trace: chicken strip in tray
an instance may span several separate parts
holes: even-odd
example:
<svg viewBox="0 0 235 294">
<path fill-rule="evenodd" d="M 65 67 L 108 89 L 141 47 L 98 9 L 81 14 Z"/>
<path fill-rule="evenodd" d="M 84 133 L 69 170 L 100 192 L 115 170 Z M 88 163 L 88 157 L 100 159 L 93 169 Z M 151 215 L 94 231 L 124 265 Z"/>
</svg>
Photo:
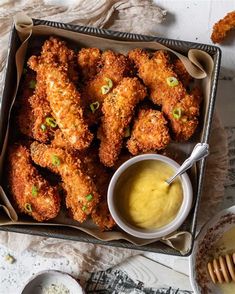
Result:
<svg viewBox="0 0 235 294">
<path fill-rule="evenodd" d="M 182 83 L 185 88 L 188 88 L 193 79 L 192 77 L 188 72 L 185 67 L 183 63 L 180 59 L 177 58 L 174 62 L 173 65 L 173 69 L 174 71 L 177 75 L 179 79 Z"/>
<path fill-rule="evenodd" d="M 17 111 L 17 124 L 21 133 L 29 137 L 33 138 L 33 130 L 35 119 L 36 119 L 32 108 L 30 104 L 30 98 L 33 94 L 35 86 L 35 80 L 36 76 L 34 72 L 30 70 L 25 69 L 22 77 L 19 89 L 19 93 L 16 101 Z"/>
<path fill-rule="evenodd" d="M 103 231 L 111 230 L 116 224 L 112 217 L 108 208 L 107 199 L 107 193 L 108 187 L 111 177 L 111 175 L 106 171 L 104 166 L 100 163 L 99 158 L 97 152 L 95 148 L 87 151 L 86 154 L 79 156 L 82 162 L 87 173 L 93 180 L 96 185 L 98 191 L 101 196 L 100 202 L 97 205 L 93 210 L 91 214 L 92 219 L 95 224 Z"/>
<path fill-rule="evenodd" d="M 95 77 L 95 76 L 98 72 L 99 68 L 99 64 L 101 59 L 101 51 L 97 48 L 83 48 L 79 51 L 77 59 L 79 69 L 82 76 L 83 83 L 84 82 L 86 82 L 90 80 Z"/>
<path fill-rule="evenodd" d="M 200 99 L 193 94 L 189 95 L 173 69 L 173 67 L 170 63 L 169 55 L 165 52 L 160 50 L 154 53 L 151 59 L 148 53 L 140 49 L 136 49 L 129 52 L 129 57 L 135 64 L 138 70 L 138 74 L 142 79 L 150 91 L 150 97 L 155 104 L 162 106 L 162 110 L 169 120 L 176 140 L 181 141 L 187 141 L 194 133 L 198 124 L 198 120 L 200 104 Z"/>
<path fill-rule="evenodd" d="M 80 95 L 75 86 L 70 80 L 68 76 L 68 71 L 67 67 L 59 66 L 54 63 L 40 63 L 40 60 L 35 57 L 30 62 L 33 69 L 37 71 L 37 73 L 44 77 L 47 100 L 49 101 L 52 112 L 55 119 L 56 123 L 62 132 L 64 136 L 75 149 L 81 150 L 89 146 L 93 138 L 93 136 L 89 130 L 87 125 L 84 120 L 83 116 L 83 112 L 80 101 Z"/>
<path fill-rule="evenodd" d="M 99 139 L 101 140 L 99 152 L 99 156 L 102 163 L 106 166 L 110 167 L 114 165 L 119 155 L 121 150 L 126 128 L 128 127 L 133 116 L 135 107 L 139 102 L 145 98 L 146 94 L 146 89 L 144 85 L 136 78 L 123 78 L 119 85 L 110 93 L 104 101 L 102 109 L 103 115 L 99 132 Z"/>
<path fill-rule="evenodd" d="M 99 119 L 102 114 L 101 110 L 103 101 L 107 96 L 121 81 L 125 77 L 131 75 L 131 69 L 130 62 L 127 57 L 121 54 L 116 53 L 110 50 L 103 52 L 101 57 L 100 64 L 101 67 L 97 74 L 94 78 L 87 82 L 82 92 L 82 98 L 85 104 L 86 114 L 87 119 L 90 125 L 97 123 Z"/>
<path fill-rule="evenodd" d="M 170 141 L 169 130 L 167 126 L 167 122 L 162 113 L 162 112 L 156 110 L 150 109 L 145 110 L 144 108 L 139 111 L 138 118 L 135 120 L 131 136 L 127 143 L 127 147 L 131 154 L 136 155 L 140 153 L 144 153 L 148 152 L 161 150 L 166 148 Z"/>
<path fill-rule="evenodd" d="M 10 148 L 8 158 L 8 183 L 11 194 L 19 211 L 22 213 L 27 214 L 31 216 L 36 220 L 40 222 L 55 218 L 60 210 L 60 199 L 59 194 L 56 188 L 51 186 L 38 172 L 36 168 L 32 164 L 30 153 L 28 149 L 22 145 L 15 145 Z"/>
<path fill-rule="evenodd" d="M 81 161 L 74 155 L 62 149 L 58 148 L 54 148 L 50 146 L 36 142 L 31 143 L 31 155 L 34 162 L 42 167 L 47 168 L 53 172 L 58 174 L 62 177 L 63 187 L 66 192 L 66 204 L 67 208 L 71 211 L 72 217 L 79 222 L 83 222 L 96 206 L 99 201 L 100 197 L 98 193 L 95 185 L 93 181 L 89 175 L 83 169 Z"/>
<path fill-rule="evenodd" d="M 29 59 L 28 64 L 31 68 L 37 72 L 37 75 L 34 95 L 30 98 L 30 102 L 35 119 L 33 130 L 33 135 L 34 139 L 45 143 L 51 140 L 54 136 L 54 132 L 58 129 L 58 125 L 56 121 L 56 118 L 51 108 L 50 101 L 47 96 L 47 81 L 46 68 L 53 64 L 54 68 L 62 67 L 67 78 L 67 82 L 72 84 L 77 83 L 78 79 L 77 69 L 76 54 L 70 49 L 66 46 L 65 42 L 53 37 L 48 40 L 46 40 L 42 48 L 41 54 L 39 57 L 33 56 Z M 80 98 L 80 95 L 77 96 Z M 75 127 L 71 126 L 73 128 Z"/>
</svg>

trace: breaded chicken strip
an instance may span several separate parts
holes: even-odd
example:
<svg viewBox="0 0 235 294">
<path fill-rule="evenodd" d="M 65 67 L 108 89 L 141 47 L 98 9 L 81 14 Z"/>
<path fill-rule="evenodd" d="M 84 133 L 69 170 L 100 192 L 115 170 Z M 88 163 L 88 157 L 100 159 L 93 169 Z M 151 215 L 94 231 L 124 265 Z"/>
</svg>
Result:
<svg viewBox="0 0 235 294">
<path fill-rule="evenodd" d="M 102 109 L 103 114 L 101 126 L 99 132 L 99 137 L 101 141 L 99 152 L 99 156 L 102 163 L 106 166 L 110 167 L 114 165 L 120 153 L 122 146 L 123 139 L 125 134 L 125 130 L 128 126 L 134 113 L 135 106 L 142 100 L 146 97 L 146 89 L 137 78 L 123 78 L 119 85 L 110 93 L 104 101 Z"/>
<path fill-rule="evenodd" d="M 169 100 L 164 103 L 162 107 L 162 110 L 170 121 L 171 127 L 175 135 L 175 139 L 178 141 L 187 141 L 194 133 L 197 127 L 198 123 L 199 110 L 201 97 L 197 96 L 193 94 L 187 94 L 178 102 L 174 100 Z"/>
<path fill-rule="evenodd" d="M 68 48 L 65 42 L 59 39 L 60 38 L 50 37 L 49 40 L 46 40 L 43 45 L 40 57 L 40 63 L 54 63 L 54 64 L 66 66 L 68 71 L 68 76 L 71 81 L 75 83 L 78 81 L 78 74 L 77 57 L 74 51 L 73 50 Z"/>
<path fill-rule="evenodd" d="M 57 123 L 55 122 L 55 118 L 52 112 L 49 101 L 47 100 L 46 83 L 46 77 L 44 71 L 37 71 L 36 83 L 35 88 L 35 92 L 29 100 L 31 105 L 32 110 L 35 117 L 35 121 L 32 130 L 34 139 L 45 143 L 51 140 L 54 136 L 54 132 L 57 128 Z M 68 74 L 70 81 L 77 82 L 78 78 L 77 71 L 76 56 L 74 52 L 66 46 L 66 43 L 62 41 L 57 38 L 51 37 L 50 39 L 45 41 L 42 47 L 41 55 L 39 57 L 33 56 L 29 59 L 28 64 L 33 70 L 37 70 L 37 64 L 50 64 L 52 63 L 57 66 L 63 66 Z"/>
<path fill-rule="evenodd" d="M 109 182 L 111 178 L 110 174 L 106 170 L 104 166 L 100 163 L 99 158 L 97 153 L 96 155 L 96 150 L 93 148 L 89 150 L 84 154 L 80 155 L 79 157 L 82 162 L 87 173 L 93 180 L 101 197 L 100 201 L 97 205 L 92 211 L 91 216 L 93 221 L 102 231 L 107 230 L 111 230 L 116 224 L 111 215 L 108 208 L 107 199 L 107 193 Z"/>
<path fill-rule="evenodd" d="M 188 72 L 185 67 L 183 63 L 180 59 L 176 59 L 173 64 L 173 69 L 174 71 L 177 75 L 179 79 L 182 83 L 185 88 L 189 88 L 188 87 L 190 83 L 193 79 L 191 75 Z"/>
<path fill-rule="evenodd" d="M 151 109 L 142 109 L 139 111 L 138 118 L 135 120 L 131 136 L 127 143 L 127 147 L 131 154 L 136 155 L 143 152 L 143 153 L 148 152 L 160 150 L 166 148 L 170 141 L 169 130 L 167 126 L 167 122 L 162 113 L 159 111 Z"/>
<path fill-rule="evenodd" d="M 103 52 L 101 57 L 100 64 L 101 67 L 97 75 L 87 83 L 82 92 L 82 96 L 83 106 L 85 110 L 85 114 L 86 120 L 90 126 L 98 123 L 102 114 L 101 107 L 102 109 L 102 104 L 108 93 L 109 93 L 119 84 L 123 77 L 130 76 L 131 69 L 130 65 L 130 61 L 124 55 L 116 53 L 110 50 Z"/>
<path fill-rule="evenodd" d="M 89 146 L 93 138 L 93 136 L 89 130 L 87 125 L 84 120 L 83 116 L 83 112 L 82 108 L 80 104 L 80 95 L 75 86 L 70 80 L 68 76 L 66 68 L 52 64 L 41 63 L 36 57 L 33 61 L 31 58 L 31 63 L 32 67 L 36 70 L 38 74 L 43 75 L 45 83 L 47 99 L 49 101 L 52 112 L 58 126 L 62 132 L 64 136 L 72 146 L 76 149 L 81 150 Z"/>
<path fill-rule="evenodd" d="M 143 80 L 144 84 L 149 88 L 150 92 L 150 97 L 155 104 L 161 105 L 166 100 L 175 96 L 175 100 L 179 100 L 183 96 L 185 95 L 185 89 L 181 83 L 175 86 L 169 86 L 168 81 L 167 83 L 168 78 L 178 79 L 176 73 L 174 72 L 170 63 L 170 57 L 166 52 L 162 51 L 156 51 L 151 59 L 148 53 L 141 49 L 135 49 L 130 51 L 128 55 L 130 59 L 134 62 L 137 68 L 139 77 Z"/>
<path fill-rule="evenodd" d="M 100 103 L 102 103 L 107 95 L 112 89 L 116 87 L 125 76 L 129 75 L 130 69 L 130 64 L 128 60 L 124 55 L 116 53 L 112 51 L 108 50 L 103 53 L 101 59 L 102 67 L 94 79 L 89 82 L 85 88 L 83 95 L 90 101 L 90 103 L 98 101 Z"/>
<path fill-rule="evenodd" d="M 185 88 L 172 68 L 172 66 L 169 61 L 169 55 L 163 51 L 156 51 L 151 59 L 147 53 L 140 49 L 136 49 L 129 52 L 129 57 L 135 64 L 138 70 L 138 73 L 150 90 L 150 97 L 155 104 L 162 105 L 162 110 L 170 121 L 171 126 L 175 135 L 175 139 L 181 141 L 188 140 L 195 131 L 198 124 L 199 106 L 200 101 L 194 94 L 190 95 L 187 93 Z"/>
<path fill-rule="evenodd" d="M 35 86 L 35 82 L 36 76 L 34 72 L 30 70 L 25 69 L 25 73 L 22 76 L 20 84 L 19 90 L 16 101 L 16 108 L 18 109 L 17 114 L 17 119 L 16 117 L 17 124 L 21 133 L 29 137 L 33 138 L 33 132 L 32 130 L 34 125 L 35 117 L 32 110 L 29 99 L 33 94 Z"/>
<path fill-rule="evenodd" d="M 213 27 L 213 31 L 211 37 L 211 41 L 212 39 L 213 43 L 221 43 L 225 38 L 229 32 L 235 28 L 235 11 L 231 11 L 233 12 L 228 13 L 225 17 L 217 22 Z"/>
<path fill-rule="evenodd" d="M 15 145 L 10 148 L 8 159 L 8 182 L 10 189 L 11 194 L 14 200 L 17 207 L 21 213 L 27 214 L 31 216 L 36 220 L 40 222 L 51 219 L 56 217 L 60 210 L 60 199 L 59 194 L 56 188 L 51 186 L 38 172 L 36 168 L 32 164 L 29 151 L 27 148 L 21 145 Z"/>
<path fill-rule="evenodd" d="M 81 161 L 75 156 L 62 149 L 58 148 L 54 148 L 50 146 L 44 144 L 40 144 L 37 142 L 33 142 L 31 145 L 31 155 L 34 162 L 39 165 L 46 168 L 50 169 L 51 171 L 60 175 L 63 183 L 63 187 L 66 192 L 66 205 L 68 209 L 70 209 L 73 218 L 78 221 L 81 222 L 85 221 L 87 217 L 92 211 L 95 207 L 99 201 L 100 197 L 96 189 L 96 187 L 93 181 L 85 172 L 82 167 Z"/>
<path fill-rule="evenodd" d="M 101 59 L 101 51 L 97 48 L 82 48 L 79 52 L 77 58 L 78 65 L 80 72 L 81 72 L 83 81 L 86 82 L 91 79 L 95 77 L 95 76 L 98 72 L 98 66 Z"/>
</svg>

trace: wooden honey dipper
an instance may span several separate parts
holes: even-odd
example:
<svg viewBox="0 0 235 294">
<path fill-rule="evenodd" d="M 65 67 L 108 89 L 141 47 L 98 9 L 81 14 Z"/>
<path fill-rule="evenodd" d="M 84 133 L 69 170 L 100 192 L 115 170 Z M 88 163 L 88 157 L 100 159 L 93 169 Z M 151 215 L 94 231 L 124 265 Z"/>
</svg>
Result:
<svg viewBox="0 0 235 294">
<path fill-rule="evenodd" d="M 219 282 L 221 284 L 226 282 L 227 283 L 234 281 L 235 283 L 235 253 L 231 254 L 227 254 L 224 256 L 219 256 L 219 258 L 213 260 L 212 262 L 208 262 L 207 266 L 210 277 L 214 284 L 218 283 Z"/>
</svg>

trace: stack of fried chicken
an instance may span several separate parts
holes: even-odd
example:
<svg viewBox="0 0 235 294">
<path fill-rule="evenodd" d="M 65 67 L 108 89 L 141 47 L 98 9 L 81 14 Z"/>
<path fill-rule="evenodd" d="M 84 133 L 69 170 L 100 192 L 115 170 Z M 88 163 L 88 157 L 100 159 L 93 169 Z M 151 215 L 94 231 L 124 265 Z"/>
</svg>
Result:
<svg viewBox="0 0 235 294">
<path fill-rule="evenodd" d="M 45 221 L 56 217 L 60 210 L 62 198 L 71 217 L 81 223 L 91 216 L 92 220 L 103 230 L 111 230 L 115 225 L 107 207 L 107 190 L 110 178 L 117 167 L 126 159 L 134 155 L 149 152 L 159 152 L 165 149 L 171 140 L 186 141 L 192 136 L 197 128 L 201 96 L 198 88 L 190 89 L 192 79 L 179 59 L 174 59 L 165 51 L 148 52 L 140 49 L 131 50 L 127 56 L 109 50 L 102 52 L 97 48 L 83 48 L 76 54 L 63 40 L 52 37 L 43 44 L 40 56 L 30 56 L 23 76 L 18 96 L 17 121 L 16 126 L 21 134 L 9 148 L 8 157 L 8 184 L 10 193 L 19 212 L 31 216 L 38 221 Z M 52 184 L 42 171 L 59 175 L 57 183 Z"/>
</svg>

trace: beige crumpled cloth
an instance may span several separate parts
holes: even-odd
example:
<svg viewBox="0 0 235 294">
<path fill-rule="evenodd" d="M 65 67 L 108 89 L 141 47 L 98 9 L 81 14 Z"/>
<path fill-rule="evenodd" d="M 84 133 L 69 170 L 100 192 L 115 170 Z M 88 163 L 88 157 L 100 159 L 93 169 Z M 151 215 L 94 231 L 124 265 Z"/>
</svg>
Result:
<svg viewBox="0 0 235 294">
<path fill-rule="evenodd" d="M 88 1 L 79 0 L 63 1 L 67 3 L 71 2 L 70 6 L 55 6 L 50 4 L 56 2 L 52 0 L 43 1 L 39 0 L 25 1 L 3 0 L 0 5 L 0 90 L 2 89 L 3 71 L 5 63 L 7 47 L 8 35 L 12 21 L 12 16 L 18 12 L 23 11 L 33 18 L 39 18 L 58 21 L 109 28 L 115 30 L 146 34 L 152 34 L 156 30 L 157 24 L 162 22 L 167 12 L 156 6 L 149 0 L 86 0 Z M 3 232 L 0 232 L 0 244 L 6 246 L 16 252 L 22 252 L 25 250 L 33 250 L 43 256 L 58 257 L 63 256 L 70 260 L 76 261 L 78 265 L 78 275 L 85 271 L 89 272 L 99 270 L 103 270 L 123 261 L 126 258 L 140 253 L 140 251 L 104 246 L 47 238 Z M 208 167 L 206 181 L 198 220 L 200 227 L 210 216 L 210 212 L 214 213 L 213 210 L 222 199 L 224 192 L 223 184 L 225 179 L 227 167 L 227 142 L 225 130 L 221 125 L 217 116 L 216 116 L 213 122 L 213 127 L 211 139 L 211 155 L 208 160 Z"/>
</svg>

